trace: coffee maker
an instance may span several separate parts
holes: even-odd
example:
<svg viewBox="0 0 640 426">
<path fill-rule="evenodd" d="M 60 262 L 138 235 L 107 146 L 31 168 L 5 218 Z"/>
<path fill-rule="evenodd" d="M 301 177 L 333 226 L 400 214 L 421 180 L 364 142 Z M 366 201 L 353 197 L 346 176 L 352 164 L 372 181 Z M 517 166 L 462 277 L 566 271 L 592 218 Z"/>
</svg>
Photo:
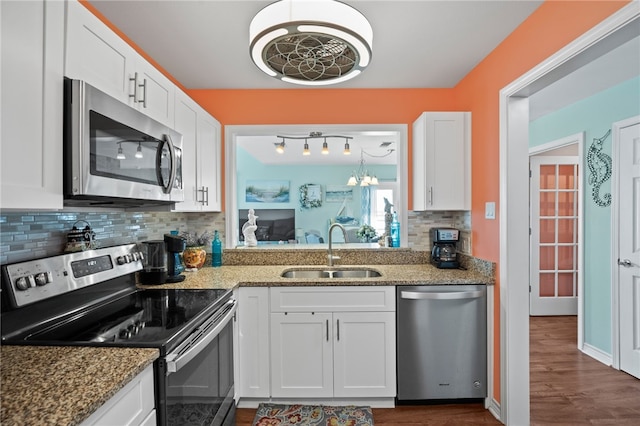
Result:
<svg viewBox="0 0 640 426">
<path fill-rule="evenodd" d="M 185 240 L 181 237 L 168 234 L 164 236 L 164 240 L 154 240 L 142 242 L 143 264 L 143 268 L 139 273 L 139 283 L 149 285 L 180 282 L 184 280 L 185 276 L 180 274 L 185 270 L 180 257 L 185 247 Z"/>
<path fill-rule="evenodd" d="M 457 256 L 456 245 L 459 239 L 459 230 L 452 228 L 431 228 L 430 234 L 433 245 L 431 253 L 431 263 L 438 268 L 445 269 L 457 269 L 460 265 Z"/>
</svg>

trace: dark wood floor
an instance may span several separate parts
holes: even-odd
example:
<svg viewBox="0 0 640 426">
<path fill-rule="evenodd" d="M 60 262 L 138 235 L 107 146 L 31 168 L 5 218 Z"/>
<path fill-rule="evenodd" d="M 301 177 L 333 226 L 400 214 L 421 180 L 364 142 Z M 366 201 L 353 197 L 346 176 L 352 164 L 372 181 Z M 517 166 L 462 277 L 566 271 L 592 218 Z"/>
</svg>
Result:
<svg viewBox="0 0 640 426">
<path fill-rule="evenodd" d="M 532 317 L 530 324 L 530 378 L 531 424 L 537 426 L 558 425 L 640 425 L 640 380 L 623 372 L 610 368 L 577 350 L 577 316 L 566 317 Z"/>
<path fill-rule="evenodd" d="M 536 426 L 555 425 L 559 426 L 598 425 L 640 425 L 640 381 L 629 375 L 606 366 L 577 350 L 577 321 L 575 317 L 532 317 L 530 328 L 531 425 Z M 402 406 L 391 409 L 373 409 L 375 426 L 388 426 L 441 425 L 446 426 L 497 425 L 501 424 L 480 404 L 463 404 L 457 405 Z M 236 425 L 241 426 L 251 426 L 256 410 L 239 408 Z"/>
</svg>

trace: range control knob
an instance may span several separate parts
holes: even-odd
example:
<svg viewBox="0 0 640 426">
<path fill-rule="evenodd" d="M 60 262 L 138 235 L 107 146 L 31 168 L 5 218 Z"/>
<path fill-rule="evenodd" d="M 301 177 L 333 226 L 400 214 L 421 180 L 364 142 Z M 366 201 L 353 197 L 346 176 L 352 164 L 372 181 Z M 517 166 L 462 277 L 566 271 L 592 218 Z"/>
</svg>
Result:
<svg viewBox="0 0 640 426">
<path fill-rule="evenodd" d="M 50 282 L 48 275 L 44 272 L 34 275 L 34 279 L 37 286 L 43 286 Z"/>
<path fill-rule="evenodd" d="M 27 277 L 21 277 L 16 280 L 15 285 L 18 290 L 23 291 L 27 290 L 29 287 L 29 283 L 27 279 Z"/>
<path fill-rule="evenodd" d="M 126 263 L 126 260 L 124 256 L 118 256 L 116 260 L 116 261 L 118 265 L 122 265 Z"/>
<path fill-rule="evenodd" d="M 126 329 L 121 329 L 119 333 L 119 337 L 122 339 L 128 339 L 131 337 L 131 333 L 130 330 Z"/>
</svg>

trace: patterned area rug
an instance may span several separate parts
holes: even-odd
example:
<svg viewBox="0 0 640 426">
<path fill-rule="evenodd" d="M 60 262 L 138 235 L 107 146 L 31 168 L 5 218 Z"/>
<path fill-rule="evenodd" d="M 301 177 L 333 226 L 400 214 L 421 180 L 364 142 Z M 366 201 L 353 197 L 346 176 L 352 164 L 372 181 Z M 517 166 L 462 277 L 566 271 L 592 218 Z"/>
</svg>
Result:
<svg viewBox="0 0 640 426">
<path fill-rule="evenodd" d="M 370 407 L 358 406 L 343 406 L 345 407 L 331 406 L 289 405 L 271 404 L 264 404 L 260 403 L 256 415 L 253 422 L 253 426 L 284 426 L 288 425 L 305 426 L 373 426 L 374 424 L 372 412 Z"/>
</svg>

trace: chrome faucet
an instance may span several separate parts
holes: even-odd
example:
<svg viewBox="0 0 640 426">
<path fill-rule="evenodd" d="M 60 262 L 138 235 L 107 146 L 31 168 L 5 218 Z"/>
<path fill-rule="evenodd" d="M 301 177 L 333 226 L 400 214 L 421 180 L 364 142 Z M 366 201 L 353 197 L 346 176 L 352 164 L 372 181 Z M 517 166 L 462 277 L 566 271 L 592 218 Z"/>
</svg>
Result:
<svg viewBox="0 0 640 426">
<path fill-rule="evenodd" d="M 340 223 L 334 223 L 330 225 L 328 233 L 328 256 L 327 254 L 328 262 L 328 266 L 333 267 L 333 261 L 341 258 L 332 254 L 332 232 L 335 226 L 336 227 L 340 228 L 343 234 L 345 243 L 347 240 L 347 234 L 345 229 Z"/>
</svg>

